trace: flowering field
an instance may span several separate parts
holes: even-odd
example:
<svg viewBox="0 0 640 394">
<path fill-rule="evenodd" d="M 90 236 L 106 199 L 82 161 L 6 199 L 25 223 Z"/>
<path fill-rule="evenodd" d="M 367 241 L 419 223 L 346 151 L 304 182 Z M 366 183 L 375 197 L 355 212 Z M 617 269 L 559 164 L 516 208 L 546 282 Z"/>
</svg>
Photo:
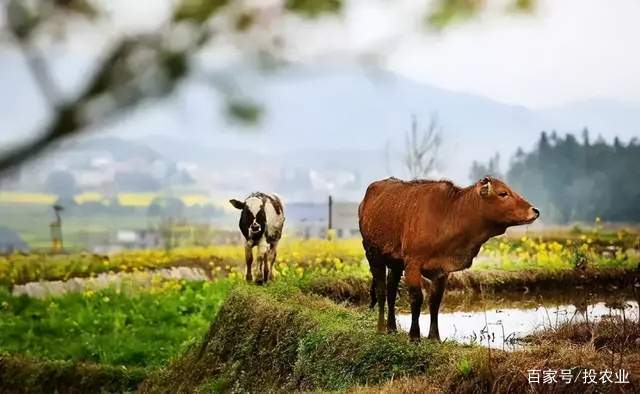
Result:
<svg viewBox="0 0 640 394">
<path fill-rule="evenodd" d="M 103 272 L 127 272 L 142 271 L 174 266 L 191 266 L 204 269 L 214 277 L 236 277 L 244 272 L 244 248 L 239 245 L 224 245 L 222 246 L 177 248 L 169 251 L 159 250 L 139 250 L 127 251 L 109 255 L 99 255 L 87 253 L 67 254 L 26 254 L 18 253 L 0 257 L 0 285 L 8 286 L 41 280 L 63 280 L 78 276 L 82 277 L 94 275 Z M 364 254 L 358 239 L 334 241 L 314 240 L 294 240 L 282 243 L 278 250 L 278 260 L 276 270 L 280 273 L 295 273 L 301 276 L 305 269 L 313 269 L 326 273 L 338 271 L 347 273 L 362 270 Z"/>
<path fill-rule="evenodd" d="M 635 268 L 640 261 L 640 239 L 637 234 L 623 230 L 612 233 L 605 233 L 595 230 L 563 238 L 525 237 L 514 239 L 503 237 L 493 239 L 483 246 L 481 259 L 471 269 L 484 270 L 488 269 L 514 271 L 526 269 L 557 270 L 580 268 Z"/>
<path fill-rule="evenodd" d="M 197 267 L 203 269 L 213 278 L 243 276 L 244 266 L 244 249 L 239 245 L 223 245 L 207 247 L 183 247 L 170 250 L 135 250 L 106 255 L 99 255 L 87 253 L 65 254 L 14 254 L 0 257 L 0 285 L 7 286 L 41 280 L 63 280 L 75 277 L 87 277 L 103 272 L 135 272 L 175 266 Z M 483 246 L 479 257 L 472 267 L 471 271 L 498 270 L 503 271 L 536 270 L 556 271 L 577 268 L 635 268 L 640 261 L 640 242 L 637 234 L 629 231 L 607 232 L 593 230 L 568 235 L 564 238 L 539 236 L 526 236 L 518 238 L 502 237 L 493 239 Z M 284 239 L 279 247 L 276 273 L 301 275 L 306 269 L 326 274 L 335 273 L 361 275 L 369 273 L 360 239 L 332 240 L 308 240 Z"/>
</svg>

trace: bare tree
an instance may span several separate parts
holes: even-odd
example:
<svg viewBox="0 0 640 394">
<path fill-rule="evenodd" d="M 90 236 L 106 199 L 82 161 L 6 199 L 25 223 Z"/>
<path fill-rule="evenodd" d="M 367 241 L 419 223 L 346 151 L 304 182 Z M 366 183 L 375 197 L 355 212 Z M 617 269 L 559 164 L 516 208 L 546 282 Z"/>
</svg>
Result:
<svg viewBox="0 0 640 394">
<path fill-rule="evenodd" d="M 417 119 L 414 115 L 412 119 L 411 131 L 406 134 L 405 142 L 404 165 L 412 179 L 424 178 L 435 169 L 437 163 L 438 153 L 442 141 L 440 128 L 436 114 L 431 116 L 427 130 L 419 131 Z"/>
</svg>

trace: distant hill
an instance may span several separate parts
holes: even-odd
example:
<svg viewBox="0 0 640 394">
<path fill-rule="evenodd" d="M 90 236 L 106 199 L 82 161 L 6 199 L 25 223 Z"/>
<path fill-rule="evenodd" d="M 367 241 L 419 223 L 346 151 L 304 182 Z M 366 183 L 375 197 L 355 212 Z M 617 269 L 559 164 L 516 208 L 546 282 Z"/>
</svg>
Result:
<svg viewBox="0 0 640 394">
<path fill-rule="evenodd" d="M 501 153 L 503 170 L 518 147 L 531 148 L 542 130 L 579 133 L 586 125 L 594 138 L 599 134 L 610 140 L 617 135 L 626 140 L 640 133 L 640 106 L 608 100 L 593 100 L 540 110 L 502 103 L 481 96 L 449 91 L 383 72 L 373 74 L 354 69 L 322 70 L 294 68 L 260 79 L 252 78 L 251 95 L 264 104 L 265 118 L 253 128 L 242 128 L 228 123 L 223 116 L 212 111 L 213 98 L 206 96 L 200 87 L 192 86 L 184 89 L 177 100 L 184 111 L 195 116 L 185 116 L 186 126 L 166 122 L 162 125 L 150 124 L 146 135 L 138 135 L 136 140 L 175 160 L 189 160 L 200 162 L 229 174 L 231 185 L 237 178 L 243 185 L 278 185 L 263 178 L 265 166 L 300 170 L 329 169 L 339 170 L 350 169 L 360 174 L 362 182 L 389 175 L 385 155 L 386 145 L 391 145 L 391 173 L 402 176 L 399 156 L 403 149 L 405 134 L 409 128 L 412 115 L 416 115 L 420 125 L 427 127 L 431 114 L 437 113 L 444 134 L 439 176 L 450 178 L 459 183 L 468 183 L 468 172 L 472 160 L 485 160 L 496 152 Z"/>
<path fill-rule="evenodd" d="M 443 132 L 443 144 L 437 177 L 446 177 L 462 184 L 468 183 L 469 168 L 473 160 L 485 161 L 497 151 L 501 154 L 503 171 L 518 147 L 530 150 L 542 130 L 579 133 L 586 125 L 595 139 L 599 135 L 610 140 L 617 135 L 625 141 L 640 134 L 640 105 L 606 100 L 592 100 L 539 110 L 503 103 L 480 96 L 446 90 L 384 72 L 368 72 L 355 68 L 325 69 L 293 67 L 260 78 L 253 73 L 239 70 L 240 84 L 248 95 L 264 105 L 264 119 L 250 129 L 231 123 L 219 111 L 221 99 L 200 83 L 189 81 L 172 97 L 120 121 L 101 135 L 120 137 L 129 141 L 103 138 L 83 141 L 78 147 L 104 144 L 122 156 L 159 155 L 171 161 L 194 163 L 197 181 L 217 192 L 242 193 L 257 189 L 284 190 L 301 199 L 332 192 L 350 199 L 360 198 L 364 186 L 372 180 L 390 175 L 403 176 L 400 156 L 412 115 L 416 115 L 420 125 L 427 127 L 431 114 L 437 113 Z M 385 159 L 388 148 L 390 160 Z"/>
<path fill-rule="evenodd" d="M 88 137 L 69 141 L 63 144 L 63 149 L 68 149 L 78 151 L 103 151 L 107 152 L 112 156 L 114 160 L 120 161 L 124 161 L 132 159 L 141 159 L 149 161 L 164 159 L 162 155 L 151 147 L 145 144 L 140 144 L 131 140 L 114 137 Z"/>
</svg>

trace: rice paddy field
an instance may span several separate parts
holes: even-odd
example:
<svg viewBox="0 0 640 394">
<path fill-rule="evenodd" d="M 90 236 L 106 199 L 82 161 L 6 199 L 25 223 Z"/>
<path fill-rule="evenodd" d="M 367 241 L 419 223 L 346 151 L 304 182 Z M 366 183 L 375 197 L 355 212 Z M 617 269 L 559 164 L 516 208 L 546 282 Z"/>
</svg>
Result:
<svg viewBox="0 0 640 394">
<path fill-rule="evenodd" d="M 458 332 L 443 333 L 443 344 L 424 340 L 418 345 L 411 344 L 406 333 L 384 334 L 375 333 L 375 313 L 368 309 L 370 274 L 359 239 L 315 240 L 283 239 L 278 252 L 274 281 L 264 286 L 244 282 L 244 249 L 239 245 L 176 248 L 171 250 L 134 250 L 106 255 L 86 253 L 16 253 L 0 256 L 0 392 L 28 392 L 131 392 L 363 391 L 370 392 L 524 392 L 634 392 L 640 383 L 640 332 L 638 308 L 640 248 L 640 235 L 633 229 L 608 230 L 597 228 L 498 237 L 486 244 L 470 270 L 454 274 L 443 303 L 441 319 L 451 319 Z M 583 370 L 627 372 L 626 383 L 564 384 L 561 380 L 547 385 L 530 383 L 530 370 L 571 370 L 577 378 Z M 507 319 L 525 321 L 536 310 L 542 319 L 532 327 L 508 328 Z M 407 293 L 400 285 L 399 316 L 407 312 Z"/>
</svg>

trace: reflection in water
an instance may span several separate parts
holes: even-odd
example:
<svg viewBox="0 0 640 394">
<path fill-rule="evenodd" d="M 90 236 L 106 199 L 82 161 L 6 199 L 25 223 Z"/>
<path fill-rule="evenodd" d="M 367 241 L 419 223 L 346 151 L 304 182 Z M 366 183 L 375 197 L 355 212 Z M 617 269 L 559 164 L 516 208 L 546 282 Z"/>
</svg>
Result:
<svg viewBox="0 0 640 394">
<path fill-rule="evenodd" d="M 603 302 L 586 305 L 541 305 L 536 308 L 516 308 L 492 309 L 484 311 L 467 312 L 463 311 L 439 314 L 439 328 L 441 340 L 454 340 L 458 342 L 476 344 L 507 350 L 514 350 L 523 346 L 519 339 L 537 330 L 548 328 L 555 328 L 564 323 L 571 321 L 594 321 L 604 316 L 625 314 L 627 318 L 638 317 L 638 302 L 629 300 L 625 302 L 619 302 L 615 304 Z M 410 314 L 403 313 L 396 315 L 400 330 L 408 331 L 411 323 L 411 318 Z M 423 337 L 427 335 L 429 330 L 429 313 L 420 315 L 420 326 Z"/>
</svg>

